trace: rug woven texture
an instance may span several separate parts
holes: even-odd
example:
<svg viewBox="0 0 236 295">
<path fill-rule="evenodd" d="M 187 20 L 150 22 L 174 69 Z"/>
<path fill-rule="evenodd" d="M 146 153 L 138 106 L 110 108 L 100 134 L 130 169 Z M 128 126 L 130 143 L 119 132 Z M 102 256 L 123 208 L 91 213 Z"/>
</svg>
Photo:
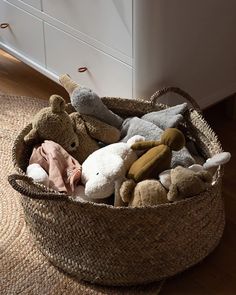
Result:
<svg viewBox="0 0 236 295">
<path fill-rule="evenodd" d="M 145 286 L 126 288 L 109 288 L 78 281 L 62 272 L 51 264 L 39 251 L 34 243 L 24 220 L 24 214 L 20 200 L 21 196 L 10 187 L 7 180 L 8 175 L 15 172 L 11 160 L 11 150 L 15 139 L 20 130 L 30 122 L 34 114 L 43 107 L 48 105 L 47 101 L 31 98 L 19 96 L 12 96 L 0 94 L 0 188 L 0 294 L 9 295 L 21 294 L 24 295 L 61 295 L 84 294 L 123 295 L 140 294 L 157 295 L 161 289 L 158 283 Z"/>
</svg>

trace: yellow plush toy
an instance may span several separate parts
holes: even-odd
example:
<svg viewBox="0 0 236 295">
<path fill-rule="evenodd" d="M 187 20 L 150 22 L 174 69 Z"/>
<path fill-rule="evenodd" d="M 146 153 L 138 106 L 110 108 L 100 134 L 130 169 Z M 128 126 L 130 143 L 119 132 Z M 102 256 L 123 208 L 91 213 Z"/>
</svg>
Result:
<svg viewBox="0 0 236 295">
<path fill-rule="evenodd" d="M 127 204 L 132 207 L 152 206 L 168 202 L 166 190 L 158 180 L 151 178 L 156 178 L 160 172 L 170 167 L 172 150 L 179 150 L 185 145 L 185 138 L 181 131 L 175 128 L 169 128 L 164 131 L 161 137 L 160 141 L 149 141 L 137 142 L 132 145 L 131 148 L 137 150 L 150 149 L 132 164 L 127 174 L 127 180 L 124 181 L 116 195 L 116 199 L 120 201 L 115 205 L 120 206 Z"/>
</svg>

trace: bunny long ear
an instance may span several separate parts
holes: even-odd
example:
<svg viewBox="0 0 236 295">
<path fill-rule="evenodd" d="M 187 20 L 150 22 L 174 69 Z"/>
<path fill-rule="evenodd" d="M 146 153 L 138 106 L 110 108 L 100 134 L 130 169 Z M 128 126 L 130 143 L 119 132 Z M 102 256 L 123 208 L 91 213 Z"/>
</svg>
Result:
<svg viewBox="0 0 236 295">
<path fill-rule="evenodd" d="M 57 95 L 52 95 L 49 100 L 49 104 L 51 107 L 53 113 L 59 113 L 65 110 L 65 101 L 61 96 Z"/>
<path fill-rule="evenodd" d="M 25 143 L 28 143 L 36 141 L 39 139 L 39 136 L 37 131 L 34 127 L 24 138 Z"/>
<path fill-rule="evenodd" d="M 225 164 L 230 160 L 231 156 L 232 155 L 228 152 L 224 152 L 217 154 L 210 158 L 204 163 L 203 167 L 207 170 L 217 166 Z"/>
</svg>

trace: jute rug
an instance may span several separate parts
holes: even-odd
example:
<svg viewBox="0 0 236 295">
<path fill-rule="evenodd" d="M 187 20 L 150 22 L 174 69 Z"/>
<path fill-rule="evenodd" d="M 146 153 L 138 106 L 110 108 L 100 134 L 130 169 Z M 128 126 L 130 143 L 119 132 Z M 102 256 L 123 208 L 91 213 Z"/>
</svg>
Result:
<svg viewBox="0 0 236 295">
<path fill-rule="evenodd" d="M 146 294 L 151 295 L 156 295 L 160 292 L 161 285 L 156 283 L 145 286 L 126 288 L 110 288 L 93 285 L 84 282 L 80 282 L 73 278 L 65 274 L 51 264 L 39 251 L 35 246 L 25 222 L 23 210 L 20 201 L 20 195 L 11 188 L 7 181 L 7 176 L 14 171 L 11 161 L 11 149 L 14 141 L 19 131 L 30 122 L 33 115 L 41 108 L 47 106 L 47 102 L 32 98 L 3 95 L 0 94 L 0 196 L 0 295 L 13 295 L 17 294 L 32 295 L 54 295 L 90 294 L 95 295 L 99 294 L 116 295 Z"/>
</svg>

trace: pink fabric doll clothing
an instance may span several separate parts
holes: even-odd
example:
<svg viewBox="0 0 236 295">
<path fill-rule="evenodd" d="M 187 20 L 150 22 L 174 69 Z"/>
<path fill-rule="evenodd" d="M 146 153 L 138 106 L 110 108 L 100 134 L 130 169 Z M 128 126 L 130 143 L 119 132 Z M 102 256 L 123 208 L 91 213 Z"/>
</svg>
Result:
<svg viewBox="0 0 236 295">
<path fill-rule="evenodd" d="M 80 181 L 81 175 L 81 166 L 78 161 L 74 158 L 58 144 L 52 141 L 46 140 L 41 145 L 34 148 L 30 159 L 29 164 L 37 163 L 48 173 L 49 177 L 49 186 L 54 189 L 60 192 L 64 192 L 69 194 L 73 194 L 77 185 Z"/>
</svg>

